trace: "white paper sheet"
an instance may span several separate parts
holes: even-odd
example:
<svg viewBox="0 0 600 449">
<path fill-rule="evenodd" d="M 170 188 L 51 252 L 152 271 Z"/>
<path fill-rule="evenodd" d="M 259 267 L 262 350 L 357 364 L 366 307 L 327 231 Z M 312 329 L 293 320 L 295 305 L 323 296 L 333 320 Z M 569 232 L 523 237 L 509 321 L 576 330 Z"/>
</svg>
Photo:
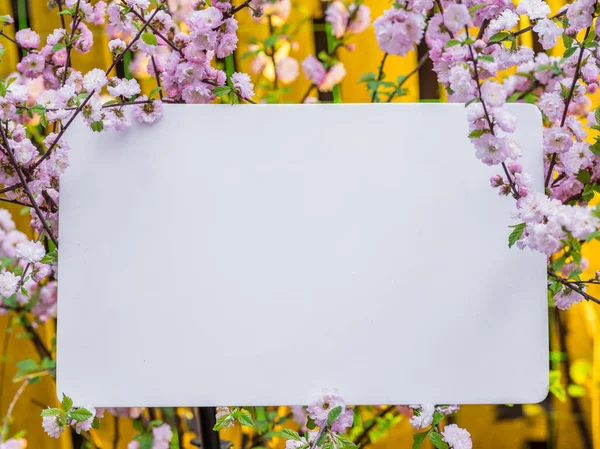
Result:
<svg viewBox="0 0 600 449">
<path fill-rule="evenodd" d="M 498 196 L 488 178 L 498 171 L 477 161 L 470 143 L 464 106 L 454 104 L 379 104 L 375 105 L 166 105 L 164 119 L 151 127 L 136 124 L 126 132 L 94 134 L 80 124 L 70 131 L 71 164 L 61 181 L 57 390 L 73 397 L 77 403 L 101 406 L 170 406 L 306 404 L 324 388 L 336 388 L 349 404 L 482 403 L 527 403 L 544 399 L 548 382 L 548 339 L 545 256 L 507 246 L 514 200 Z M 525 169 L 534 175 L 538 189 L 542 183 L 541 115 L 533 105 L 511 105 L 519 120 L 516 138 L 523 148 Z"/>
</svg>

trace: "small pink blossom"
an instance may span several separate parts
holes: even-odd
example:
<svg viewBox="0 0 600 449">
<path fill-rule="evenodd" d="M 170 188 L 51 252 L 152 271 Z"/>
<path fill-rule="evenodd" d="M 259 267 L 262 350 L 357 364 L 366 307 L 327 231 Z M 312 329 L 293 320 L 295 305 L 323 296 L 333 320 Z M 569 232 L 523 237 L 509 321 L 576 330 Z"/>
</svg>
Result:
<svg viewBox="0 0 600 449">
<path fill-rule="evenodd" d="M 64 428 L 58 424 L 57 416 L 42 417 L 42 426 L 44 430 L 50 437 L 58 439 L 62 433 Z"/>
<path fill-rule="evenodd" d="M 254 87 L 248 74 L 239 72 L 232 73 L 231 80 L 233 85 L 239 93 L 242 98 L 247 99 L 251 99 L 254 95 Z"/>
<path fill-rule="evenodd" d="M 448 424 L 441 433 L 445 442 L 453 449 L 472 449 L 472 443 L 470 433 L 466 430 L 459 427 L 455 424 Z"/>
<path fill-rule="evenodd" d="M 452 3 L 446 7 L 443 15 L 444 23 L 449 30 L 455 33 L 461 30 L 470 23 L 471 19 L 468 8 L 464 4 Z"/>
<path fill-rule="evenodd" d="M 143 104 L 133 106 L 133 115 L 139 123 L 146 123 L 150 124 L 155 122 L 161 118 L 163 113 L 162 102 L 159 100 L 154 100 L 150 102 Z M 148 100 L 146 96 L 142 96 L 137 99 L 137 101 L 146 101 Z"/>
<path fill-rule="evenodd" d="M 284 84 L 288 84 L 294 81 L 298 77 L 299 71 L 299 64 L 297 60 L 291 57 L 285 57 L 277 61 L 276 68 L 276 73 L 279 80 Z"/>
<path fill-rule="evenodd" d="M 36 32 L 31 30 L 30 28 L 26 28 L 18 31 L 15 35 L 15 39 L 20 46 L 30 49 L 34 49 L 38 47 L 40 43 L 40 36 Z"/>
</svg>

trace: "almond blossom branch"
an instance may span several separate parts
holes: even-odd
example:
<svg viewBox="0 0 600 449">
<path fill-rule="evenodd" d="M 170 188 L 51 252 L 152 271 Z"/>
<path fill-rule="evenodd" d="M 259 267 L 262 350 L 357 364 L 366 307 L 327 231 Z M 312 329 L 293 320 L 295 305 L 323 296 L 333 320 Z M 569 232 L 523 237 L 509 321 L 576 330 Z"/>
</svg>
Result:
<svg viewBox="0 0 600 449">
<path fill-rule="evenodd" d="M 65 126 L 63 126 L 58 135 L 46 152 L 34 163 L 32 165 L 29 171 L 32 172 L 45 160 L 50 156 L 60 140 L 77 115 L 78 115 L 91 98 L 96 91 L 92 90 L 71 116 Z M 115 58 L 109 68 L 104 72 L 107 76 L 112 70 L 124 57 L 127 52 L 135 43 L 139 39 L 146 29 L 151 21 L 162 7 L 165 3 L 162 3 L 157 6 L 149 18 L 140 29 L 134 38 L 129 43 L 125 49 Z"/>
<path fill-rule="evenodd" d="M 583 60 L 584 48 L 582 44 L 580 51 L 577 62 L 575 67 L 575 71 L 569 92 L 564 106 L 563 113 L 561 118 L 560 127 L 564 126 L 567 116 L 569 106 L 571 102 L 580 73 L 582 61 Z M 557 153 L 553 153 L 546 176 L 544 184 L 545 188 L 547 188 L 550 182 L 554 167 L 557 161 Z M 585 35 L 582 41 L 583 43 L 588 36 L 591 29 L 591 26 L 586 29 Z"/>
<path fill-rule="evenodd" d="M 35 199 L 28 186 L 20 166 L 15 159 L 4 130 L 0 124 L 0 132 L 3 143 L 5 147 L 7 156 L 11 164 L 15 170 L 19 178 L 24 191 L 31 203 L 31 205 L 34 209 L 47 235 L 58 249 L 58 242 L 49 227 L 45 217 Z"/>
<path fill-rule="evenodd" d="M 554 278 L 562 284 L 567 287 L 581 295 L 584 298 L 589 301 L 591 301 L 597 304 L 600 304 L 600 299 L 596 298 L 582 290 L 582 288 L 578 286 L 576 282 L 572 282 L 559 276 L 551 270 L 549 268 L 547 271 L 548 275 Z"/>
</svg>

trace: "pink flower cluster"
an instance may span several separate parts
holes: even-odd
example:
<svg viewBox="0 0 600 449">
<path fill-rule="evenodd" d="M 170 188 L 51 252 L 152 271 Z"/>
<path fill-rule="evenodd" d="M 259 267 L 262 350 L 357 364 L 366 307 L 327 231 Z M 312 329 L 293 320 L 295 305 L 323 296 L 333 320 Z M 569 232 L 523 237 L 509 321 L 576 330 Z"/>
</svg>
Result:
<svg viewBox="0 0 600 449">
<path fill-rule="evenodd" d="M 338 407 L 342 409 L 341 414 L 330 424 L 330 430 L 336 433 L 343 433 L 352 426 L 354 417 L 352 409 L 348 407 L 343 399 L 334 392 L 328 392 L 316 398 L 308 407 L 307 410 L 310 417 L 318 427 L 322 427 L 326 425 L 328 421 L 329 413 Z"/>
<path fill-rule="evenodd" d="M 403 5 L 397 4 L 393 8 L 386 10 L 383 15 L 377 18 L 373 23 L 376 39 L 380 49 L 386 53 L 401 56 L 405 55 L 417 45 L 422 39 L 426 25 L 426 20 L 422 11 L 414 8 L 410 9 L 410 4 Z"/>
</svg>

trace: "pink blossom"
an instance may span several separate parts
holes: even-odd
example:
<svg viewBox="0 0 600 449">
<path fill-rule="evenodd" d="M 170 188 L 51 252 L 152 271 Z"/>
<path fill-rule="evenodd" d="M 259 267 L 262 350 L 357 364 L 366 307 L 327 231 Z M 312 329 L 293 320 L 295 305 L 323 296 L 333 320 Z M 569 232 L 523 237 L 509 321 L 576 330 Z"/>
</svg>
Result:
<svg viewBox="0 0 600 449">
<path fill-rule="evenodd" d="M 344 4 L 340 0 L 332 2 L 326 11 L 325 16 L 326 21 L 332 25 L 332 32 L 335 37 L 340 38 L 345 34 L 348 21 L 349 17 L 349 12 Z"/>
<path fill-rule="evenodd" d="M 418 430 L 419 429 L 425 428 L 431 425 L 433 420 L 433 415 L 435 412 L 435 407 L 432 403 L 428 403 L 421 406 L 412 406 L 410 407 L 416 410 L 413 416 L 409 421 L 412 427 Z"/>
<path fill-rule="evenodd" d="M 40 261 L 44 256 L 46 252 L 44 247 L 41 242 L 26 241 L 28 242 L 23 242 L 16 245 L 16 257 L 28 263 L 35 263 Z"/>
<path fill-rule="evenodd" d="M 554 295 L 554 303 L 557 308 L 561 310 L 565 310 L 570 309 L 571 305 L 576 304 L 580 302 L 584 299 L 582 295 L 576 291 L 569 288 L 565 288 Z M 581 290 L 585 292 L 585 289 Z"/>
<path fill-rule="evenodd" d="M 141 93 L 141 89 L 136 79 L 121 79 L 114 77 L 109 80 L 107 89 L 112 96 L 117 97 L 121 96 L 125 98 L 130 98 Z"/>
<path fill-rule="evenodd" d="M 36 32 L 31 30 L 30 28 L 26 28 L 18 31 L 15 35 L 15 39 L 19 45 L 25 48 L 34 49 L 38 47 L 40 43 L 40 36 Z"/>
<path fill-rule="evenodd" d="M 354 18 L 353 18 L 348 26 L 348 32 L 357 34 L 362 32 L 366 30 L 369 26 L 371 21 L 371 12 L 370 8 L 363 4 L 358 5 L 358 11 L 354 14 Z M 356 4 L 352 3 L 349 8 L 350 14 L 352 14 L 356 8 Z"/>
<path fill-rule="evenodd" d="M 83 81 L 83 87 L 86 91 L 90 92 L 95 91 L 100 91 L 107 83 L 107 79 L 104 71 L 100 69 L 93 69 L 84 76 Z"/>
<path fill-rule="evenodd" d="M 446 7 L 443 15 L 444 23 L 449 30 L 455 32 L 455 33 L 461 30 L 470 23 L 470 19 L 471 19 L 468 8 L 464 4 L 452 3 Z"/>
<path fill-rule="evenodd" d="M 555 46 L 558 38 L 561 36 L 563 31 L 561 27 L 556 24 L 555 22 L 550 19 L 541 19 L 543 20 L 538 20 L 533 29 L 538 34 L 540 43 L 545 50 L 547 50 Z"/>
<path fill-rule="evenodd" d="M 342 62 L 338 62 L 331 67 L 326 74 L 325 78 L 322 81 L 318 86 L 319 90 L 326 92 L 331 91 L 335 85 L 339 84 L 346 74 L 346 71 Z"/>
<path fill-rule="evenodd" d="M 48 417 L 42 417 L 42 425 L 44 430 L 50 437 L 55 438 L 59 438 L 62 433 L 64 428 L 58 424 L 57 416 L 50 416 Z"/>
<path fill-rule="evenodd" d="M 276 73 L 278 78 L 283 84 L 288 84 L 292 82 L 298 77 L 299 71 L 299 64 L 297 60 L 291 57 L 284 57 L 277 61 L 276 68 Z"/>
<path fill-rule="evenodd" d="M 152 449 L 169 449 L 170 442 L 172 438 L 173 434 L 171 428 L 168 424 L 163 424 L 159 426 L 152 429 L 153 439 L 153 444 Z"/>
<path fill-rule="evenodd" d="M 309 55 L 302 63 L 302 68 L 304 73 L 311 83 L 317 86 L 321 84 L 324 79 L 326 75 L 326 71 L 321 62 L 313 55 Z"/>
<path fill-rule="evenodd" d="M 569 23 L 569 28 L 567 29 L 567 33 L 574 34 L 592 25 L 595 2 L 591 2 L 588 0 L 577 0 L 568 7 L 566 15 Z"/>
<path fill-rule="evenodd" d="M 425 27 L 425 17 L 420 13 L 412 12 L 401 9 L 392 8 L 385 11 L 383 15 L 377 18 L 373 23 L 375 29 L 376 39 L 381 50 L 387 53 L 403 56 L 409 51 L 413 49 L 414 45 L 419 43 L 423 35 Z"/>
<path fill-rule="evenodd" d="M 466 430 L 459 427 L 455 424 L 448 424 L 441 433 L 445 442 L 453 449 L 472 449 L 472 443 L 470 433 Z"/>
<path fill-rule="evenodd" d="M 319 427 L 323 427 L 328 421 L 329 412 L 338 407 L 342 407 L 342 412 L 338 418 L 331 424 L 331 429 L 335 432 L 342 433 L 353 424 L 353 414 L 351 410 L 340 396 L 333 392 L 328 392 L 317 398 L 307 407 L 308 414 L 311 418 Z"/>
<path fill-rule="evenodd" d="M 546 2 L 542 0 L 521 0 L 517 8 L 517 13 L 521 14 L 525 14 L 532 20 L 545 18 L 551 11 L 550 8 Z"/>
<path fill-rule="evenodd" d="M 75 430 L 79 435 L 82 431 L 85 432 L 89 431 L 92 427 L 94 418 L 95 418 L 96 414 L 96 409 L 90 406 L 87 406 L 86 409 L 92 413 L 91 417 L 83 421 L 77 422 L 75 425 Z"/>
<path fill-rule="evenodd" d="M 480 159 L 485 165 L 497 165 L 509 158 L 510 150 L 504 139 L 488 134 L 484 134 L 483 136 L 473 139 L 474 144 L 476 151 L 476 157 Z"/>
<path fill-rule="evenodd" d="M 565 106 L 562 98 L 559 93 L 555 92 L 545 92 L 540 98 L 539 107 L 549 120 L 554 121 L 558 120 L 562 115 Z"/>
<path fill-rule="evenodd" d="M 137 105 L 133 106 L 133 115 L 139 123 L 146 123 L 150 124 L 155 122 L 161 118 L 163 113 L 162 102 L 159 100 L 153 100 L 150 102 L 145 104 Z M 146 101 L 148 100 L 146 96 L 142 96 L 138 98 L 138 101 Z"/>
<path fill-rule="evenodd" d="M 7 271 L 3 271 L 5 272 L 0 273 L 0 296 L 7 298 L 11 296 L 16 292 L 20 279 L 11 272 Z"/>
<path fill-rule="evenodd" d="M 496 82 L 489 81 L 485 81 L 481 86 L 482 96 L 483 101 L 488 105 L 492 107 L 499 107 L 503 106 L 506 101 L 506 95 L 503 89 L 502 85 Z"/>
<path fill-rule="evenodd" d="M 548 153 L 564 153 L 568 151 L 571 147 L 573 143 L 571 134 L 564 128 L 558 127 L 552 127 L 544 130 L 544 150 Z"/>
<path fill-rule="evenodd" d="M 231 80 L 233 85 L 239 93 L 242 98 L 247 99 L 251 99 L 254 95 L 253 85 L 249 76 L 245 73 L 236 72 L 231 76 Z"/>
<path fill-rule="evenodd" d="M 215 53 L 218 58 L 224 58 L 229 55 L 233 53 L 233 52 L 237 47 L 238 39 L 236 33 L 228 33 L 221 36 L 218 44 L 216 48 Z"/>
<path fill-rule="evenodd" d="M 39 54 L 35 53 L 28 53 L 17 65 L 17 69 L 25 76 L 29 78 L 34 78 L 42 74 L 45 66 L 45 61 L 43 56 Z"/>
</svg>

